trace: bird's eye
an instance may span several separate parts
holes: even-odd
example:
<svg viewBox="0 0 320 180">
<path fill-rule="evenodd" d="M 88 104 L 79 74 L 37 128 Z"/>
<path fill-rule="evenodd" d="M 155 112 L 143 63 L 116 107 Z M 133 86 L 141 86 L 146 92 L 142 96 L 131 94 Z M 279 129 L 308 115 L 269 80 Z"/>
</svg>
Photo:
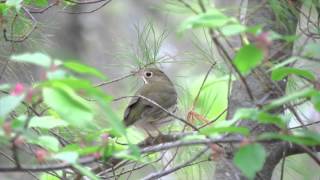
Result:
<svg viewBox="0 0 320 180">
<path fill-rule="evenodd" d="M 150 78 L 151 78 L 153 74 L 151 74 L 153 73 L 148 71 L 146 72 L 145 73 L 145 77 Z"/>
</svg>

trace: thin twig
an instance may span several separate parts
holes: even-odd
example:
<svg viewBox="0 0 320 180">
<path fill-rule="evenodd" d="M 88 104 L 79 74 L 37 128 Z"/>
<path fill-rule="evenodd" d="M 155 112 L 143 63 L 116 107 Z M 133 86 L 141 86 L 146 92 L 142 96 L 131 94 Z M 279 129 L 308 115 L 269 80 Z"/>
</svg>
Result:
<svg viewBox="0 0 320 180">
<path fill-rule="evenodd" d="M 142 179 L 145 180 L 158 179 L 166 175 L 170 174 L 183 168 L 187 165 L 195 161 L 196 160 L 207 151 L 208 151 L 209 148 L 207 146 L 206 148 L 197 154 L 192 158 L 185 162 L 173 168 L 156 173 L 153 173 Z"/>
<path fill-rule="evenodd" d="M 104 82 L 94 85 L 94 87 L 99 87 L 114 83 L 122 80 L 135 75 L 136 74 L 134 71 L 133 73 L 127 74 L 118 78 L 111 80 L 107 82 Z"/>
</svg>

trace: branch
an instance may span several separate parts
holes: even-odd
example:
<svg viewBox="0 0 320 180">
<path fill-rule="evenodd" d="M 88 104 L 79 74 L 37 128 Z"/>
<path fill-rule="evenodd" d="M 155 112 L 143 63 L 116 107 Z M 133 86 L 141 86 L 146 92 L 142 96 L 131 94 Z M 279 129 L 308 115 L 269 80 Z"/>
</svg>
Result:
<svg viewBox="0 0 320 180">
<path fill-rule="evenodd" d="M 196 160 L 202 155 L 210 148 L 207 147 L 199 153 L 194 156 L 194 157 L 183 163 L 173 168 L 163 171 L 156 173 L 151 174 L 144 178 L 142 179 L 145 180 L 158 179 L 164 176 L 179 170 L 185 167 L 190 164 Z"/>
</svg>

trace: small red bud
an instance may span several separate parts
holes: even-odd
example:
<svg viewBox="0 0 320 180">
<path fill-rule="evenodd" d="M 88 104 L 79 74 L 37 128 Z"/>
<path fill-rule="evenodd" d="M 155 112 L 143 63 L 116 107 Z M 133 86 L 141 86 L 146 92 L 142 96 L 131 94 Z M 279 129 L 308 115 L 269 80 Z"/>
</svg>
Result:
<svg viewBox="0 0 320 180">
<path fill-rule="evenodd" d="M 17 146 L 19 146 L 25 143 L 25 139 L 22 137 L 20 136 L 16 138 L 13 143 Z"/>
<path fill-rule="evenodd" d="M 267 47 L 271 46 L 273 42 L 272 41 L 269 35 L 271 34 L 268 32 L 263 32 L 259 34 L 256 38 L 257 43 L 261 46 L 266 47 Z"/>
<path fill-rule="evenodd" d="M 14 96 L 18 96 L 22 94 L 23 93 L 25 88 L 23 84 L 21 83 L 17 83 L 13 89 L 12 89 L 10 94 Z"/>
<path fill-rule="evenodd" d="M 26 100 L 27 102 L 31 103 L 32 101 L 33 96 L 34 94 L 34 90 L 33 89 L 29 89 L 27 93 Z"/>
<path fill-rule="evenodd" d="M 3 129 L 5 133 L 6 136 L 10 136 L 10 135 L 12 131 L 11 122 L 9 121 L 7 121 L 3 123 Z"/>
<path fill-rule="evenodd" d="M 37 160 L 39 163 L 43 163 L 48 156 L 49 155 L 47 151 L 43 149 L 38 149 L 34 152 L 35 154 L 35 156 Z"/>
<path fill-rule="evenodd" d="M 107 143 L 109 139 L 109 134 L 107 133 L 103 133 L 101 136 L 102 141 L 105 143 Z"/>
<path fill-rule="evenodd" d="M 96 152 L 92 154 L 94 158 L 95 157 L 96 159 L 100 159 L 101 157 L 101 153 L 100 152 Z"/>
</svg>

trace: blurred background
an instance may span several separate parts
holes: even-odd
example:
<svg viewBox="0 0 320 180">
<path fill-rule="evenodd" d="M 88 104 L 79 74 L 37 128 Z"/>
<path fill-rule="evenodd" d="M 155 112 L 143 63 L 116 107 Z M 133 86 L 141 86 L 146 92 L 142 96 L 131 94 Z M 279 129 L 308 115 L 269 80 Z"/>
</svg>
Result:
<svg viewBox="0 0 320 180">
<path fill-rule="evenodd" d="M 184 117 L 190 109 L 191 104 L 199 89 L 207 71 L 213 62 L 217 62 L 206 83 L 205 88 L 200 97 L 196 111 L 204 115 L 209 119 L 213 119 L 226 109 L 227 103 L 227 97 L 229 73 L 223 66 L 219 57 L 202 30 L 178 34 L 177 31 L 182 21 L 191 15 L 182 10 L 172 14 L 169 1 L 145 0 L 124 0 L 118 1 L 114 0 L 100 10 L 92 13 L 75 15 L 57 12 L 61 8 L 52 8 L 44 15 L 40 14 L 35 16 L 39 22 L 39 28 L 27 41 L 16 48 L 16 52 L 33 52 L 37 51 L 44 52 L 57 59 L 70 60 L 78 60 L 95 67 L 105 73 L 110 80 L 121 77 L 138 68 L 139 62 L 143 57 L 139 48 L 139 36 L 147 29 L 151 27 L 156 31 L 147 36 L 146 44 L 151 44 L 155 41 L 159 42 L 159 49 L 158 58 L 163 60 L 157 66 L 161 69 L 172 79 L 179 93 L 179 114 Z M 312 162 L 307 156 L 301 155 L 290 158 L 286 163 L 287 172 L 284 179 L 319 179 L 320 176 Z M 167 180 L 172 179 L 211 179 L 214 168 L 214 162 L 207 161 L 195 166 L 186 168 L 163 178 Z M 29 66 L 22 67 L 11 64 L 0 82 L 32 82 L 40 78 L 41 72 L 33 67 Z M 130 77 L 119 82 L 101 87 L 115 98 L 133 94 L 142 83 L 134 77 Z M 230 16 L 238 13 L 240 0 L 215 0 L 215 6 L 224 9 Z M 158 171 L 160 166 L 156 163 L 136 171 L 131 175 L 130 179 L 139 179 L 153 171 Z M 0 179 L 35 179 L 26 173 L 0 173 Z M 113 103 L 114 110 L 121 116 L 129 100 Z M 9 55 L 8 50 L 13 47 L 8 43 L 1 43 L 1 57 L 5 58 Z M 178 154 L 177 163 L 198 150 L 193 148 Z M 72 8 L 73 12 L 91 8 L 90 6 Z M 164 156 L 169 159 L 175 152 L 169 152 Z M 275 170 L 274 179 L 279 179 L 279 171 Z M 119 178 L 126 179 L 127 175 Z M 25 68 L 31 70 L 26 72 Z M 221 120 L 226 117 L 222 115 Z M 234 39 L 235 44 L 238 39 Z M 21 73 L 11 73 L 15 71 Z"/>
</svg>

